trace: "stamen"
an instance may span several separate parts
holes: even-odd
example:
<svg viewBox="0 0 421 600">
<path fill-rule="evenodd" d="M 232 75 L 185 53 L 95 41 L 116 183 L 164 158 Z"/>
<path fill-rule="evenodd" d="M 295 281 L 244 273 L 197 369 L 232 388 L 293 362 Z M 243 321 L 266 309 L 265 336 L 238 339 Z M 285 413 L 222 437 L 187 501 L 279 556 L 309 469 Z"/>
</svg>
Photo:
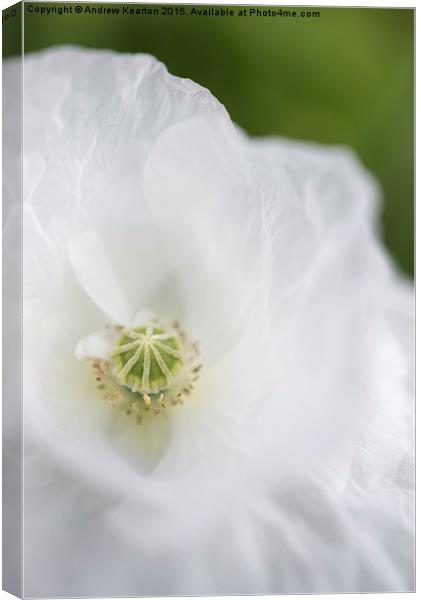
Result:
<svg viewBox="0 0 421 600">
<path fill-rule="evenodd" d="M 199 348 L 197 343 L 191 344 L 177 321 L 166 327 L 159 325 L 157 321 L 150 321 L 148 324 L 131 329 L 125 329 L 119 326 L 113 326 L 114 330 L 122 334 L 111 351 L 111 362 L 96 358 L 90 358 L 92 372 L 97 382 L 97 388 L 105 391 L 104 397 L 113 409 L 117 409 L 136 420 L 136 425 L 141 425 L 144 418 L 153 418 L 146 415 L 168 415 L 168 407 L 183 405 L 184 401 L 191 397 L 195 383 L 198 379 L 202 366 L 197 359 Z"/>
<path fill-rule="evenodd" d="M 108 366 L 106 362 L 102 360 L 97 360 L 93 359 L 92 366 L 92 370 L 96 381 L 102 381 L 106 378 L 108 370 Z"/>
</svg>

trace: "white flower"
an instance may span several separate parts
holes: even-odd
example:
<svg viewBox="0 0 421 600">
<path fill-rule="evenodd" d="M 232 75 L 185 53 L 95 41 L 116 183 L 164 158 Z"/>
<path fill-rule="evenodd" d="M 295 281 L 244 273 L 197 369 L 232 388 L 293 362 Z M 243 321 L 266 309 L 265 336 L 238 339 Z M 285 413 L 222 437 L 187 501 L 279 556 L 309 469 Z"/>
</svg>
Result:
<svg viewBox="0 0 421 600">
<path fill-rule="evenodd" d="M 232 124 L 224 108 L 207 91 L 189 80 L 173 77 L 151 56 L 76 49 L 54 49 L 25 57 L 24 117 L 25 205 L 24 235 L 25 399 L 25 595 L 82 596 L 389 591 L 412 590 L 412 505 L 410 447 L 412 289 L 398 277 L 376 234 L 378 218 L 378 187 L 348 150 L 274 139 L 251 140 Z M 122 332 L 153 325 L 152 312 L 167 333 L 176 319 L 189 340 L 183 351 L 197 341 L 200 349 L 191 368 L 204 364 L 187 395 L 153 415 L 148 404 L 180 392 L 172 380 L 153 387 L 147 376 L 129 384 L 114 360 Z M 123 409 L 110 395 L 115 391 L 127 394 Z M 95 379 L 86 357 L 94 358 Z"/>
</svg>

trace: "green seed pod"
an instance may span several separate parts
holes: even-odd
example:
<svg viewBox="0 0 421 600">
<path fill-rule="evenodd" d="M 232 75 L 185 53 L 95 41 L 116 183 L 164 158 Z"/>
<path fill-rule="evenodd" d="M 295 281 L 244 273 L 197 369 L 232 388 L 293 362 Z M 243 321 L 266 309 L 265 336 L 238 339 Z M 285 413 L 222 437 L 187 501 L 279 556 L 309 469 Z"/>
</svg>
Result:
<svg viewBox="0 0 421 600">
<path fill-rule="evenodd" d="M 157 393 L 169 389 L 173 383 L 176 375 L 183 366 L 184 360 L 181 343 L 177 333 L 157 326 L 141 326 L 125 331 L 117 342 L 112 352 L 115 368 L 115 375 L 118 382 L 135 392 L 143 394 Z"/>
</svg>

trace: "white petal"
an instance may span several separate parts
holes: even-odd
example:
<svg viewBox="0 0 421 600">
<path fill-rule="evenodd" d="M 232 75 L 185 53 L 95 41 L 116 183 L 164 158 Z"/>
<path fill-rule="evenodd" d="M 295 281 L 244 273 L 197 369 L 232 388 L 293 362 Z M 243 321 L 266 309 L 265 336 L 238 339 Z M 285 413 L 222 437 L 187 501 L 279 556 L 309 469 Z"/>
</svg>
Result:
<svg viewBox="0 0 421 600">
<path fill-rule="evenodd" d="M 94 301 L 115 323 L 124 324 L 130 321 L 131 316 L 127 299 L 123 288 L 109 258 L 106 249 L 94 231 L 73 237 L 69 243 L 69 259 L 81 286 Z"/>
<path fill-rule="evenodd" d="M 157 318 L 157 313 L 147 308 L 143 308 L 136 313 L 130 325 L 134 327 L 147 324 L 151 322 L 152 320 Z"/>
<path fill-rule="evenodd" d="M 109 360 L 111 355 L 111 351 L 120 334 L 113 328 L 108 328 L 88 336 L 79 341 L 76 347 L 75 352 L 76 357 L 80 360 L 84 358 L 98 358 L 104 360 Z"/>
<path fill-rule="evenodd" d="M 317 230 L 289 171 L 287 161 L 278 160 L 276 165 L 270 163 L 233 126 L 224 114 L 216 114 L 175 124 L 162 133 L 149 155 L 144 174 L 144 189 L 150 212 L 167 234 L 166 254 L 174 264 L 183 305 L 192 331 L 208 345 L 212 356 L 223 339 L 228 345 L 231 336 L 239 334 L 244 326 L 243 316 L 267 311 L 267 294 L 272 290 L 274 299 L 269 309 L 288 316 L 297 299 L 291 294 L 300 292 L 299 284 L 314 264 L 322 244 L 317 235 Z"/>
<path fill-rule="evenodd" d="M 68 49 L 47 51 L 26 59 L 25 97 L 26 147 L 25 288 L 25 592 L 32 596 L 334 592 L 410 590 L 412 586 L 412 522 L 411 445 L 405 436 L 409 423 L 412 290 L 400 284 L 375 234 L 376 186 L 347 153 L 281 141 L 252 141 L 233 128 L 223 108 L 202 87 L 170 76 L 152 57 Z M 162 318 L 179 318 L 188 333 L 202 340 L 205 362 L 196 393 L 168 419 L 142 432 L 107 405 L 73 348 L 91 331 L 101 331 L 108 318 L 133 324 L 141 307 L 149 307 Z M 74 273 L 69 269 L 67 248 L 70 241 Z"/>
<path fill-rule="evenodd" d="M 56 255 L 70 243 L 79 279 L 98 306 L 115 320 L 132 319 L 141 306 L 150 306 L 151 297 L 168 295 L 164 288 L 171 263 L 161 261 L 161 234 L 154 228 L 142 197 L 142 173 L 145 160 L 158 135 L 169 125 L 201 112 L 224 111 L 220 104 L 204 89 L 190 81 L 172 77 L 153 57 L 144 55 L 122 55 L 62 47 L 25 58 L 25 199 Z M 82 234 L 98 236 L 92 247 L 79 246 L 74 238 Z M 103 269 L 104 280 L 99 280 L 98 273 Z M 157 110 L 157 96 L 163 108 Z M 169 307 L 170 318 L 174 318 L 173 309 Z M 84 261 L 80 255 L 89 250 Z"/>
</svg>

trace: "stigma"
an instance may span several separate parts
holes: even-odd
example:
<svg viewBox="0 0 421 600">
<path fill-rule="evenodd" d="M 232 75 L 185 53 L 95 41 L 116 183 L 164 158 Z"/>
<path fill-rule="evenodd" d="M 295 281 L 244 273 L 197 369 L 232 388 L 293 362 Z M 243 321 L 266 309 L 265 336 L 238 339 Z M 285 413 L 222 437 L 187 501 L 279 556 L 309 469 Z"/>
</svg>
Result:
<svg viewBox="0 0 421 600">
<path fill-rule="evenodd" d="M 134 393 L 139 392 L 144 395 L 161 392 L 170 388 L 174 382 L 177 374 L 182 368 L 186 359 L 182 350 L 181 341 L 176 331 L 167 331 L 163 327 L 153 326 L 142 326 L 124 332 L 111 352 L 114 359 L 116 378 L 119 383 L 127 387 Z"/>
</svg>

